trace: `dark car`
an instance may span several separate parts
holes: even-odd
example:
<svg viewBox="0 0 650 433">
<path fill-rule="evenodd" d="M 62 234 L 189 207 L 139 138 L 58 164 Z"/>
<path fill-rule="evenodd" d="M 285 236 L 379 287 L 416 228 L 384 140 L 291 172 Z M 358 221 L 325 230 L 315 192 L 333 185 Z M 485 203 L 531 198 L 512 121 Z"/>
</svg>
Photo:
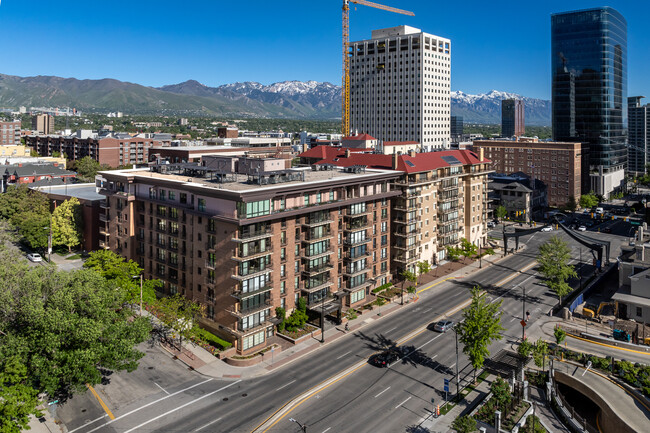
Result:
<svg viewBox="0 0 650 433">
<path fill-rule="evenodd" d="M 388 368 L 396 362 L 400 360 L 402 356 L 402 352 L 400 348 L 396 347 L 385 350 L 379 354 L 373 355 L 370 359 L 370 363 L 376 366 L 380 367 L 384 367 Z"/>
</svg>

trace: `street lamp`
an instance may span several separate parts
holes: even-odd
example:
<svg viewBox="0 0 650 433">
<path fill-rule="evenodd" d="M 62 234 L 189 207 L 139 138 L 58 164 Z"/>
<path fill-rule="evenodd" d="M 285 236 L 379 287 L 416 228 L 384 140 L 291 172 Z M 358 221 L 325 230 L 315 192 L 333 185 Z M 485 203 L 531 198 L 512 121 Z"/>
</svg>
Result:
<svg viewBox="0 0 650 433">
<path fill-rule="evenodd" d="M 457 391 L 456 395 L 457 401 L 458 401 L 460 393 L 459 386 L 459 360 L 458 339 L 458 327 L 460 323 L 458 324 L 451 329 L 453 329 L 455 334 L 456 354 L 456 377 Z"/>
<path fill-rule="evenodd" d="M 136 275 L 132 276 L 132 279 L 139 278 L 140 280 L 140 316 L 144 315 L 143 314 L 143 276 L 142 272 L 138 275 Z"/>
<path fill-rule="evenodd" d="M 306 433 L 307 431 L 307 426 L 306 424 L 302 424 L 295 419 L 293 418 L 289 418 L 289 421 L 293 422 L 299 425 L 303 433 Z"/>
</svg>

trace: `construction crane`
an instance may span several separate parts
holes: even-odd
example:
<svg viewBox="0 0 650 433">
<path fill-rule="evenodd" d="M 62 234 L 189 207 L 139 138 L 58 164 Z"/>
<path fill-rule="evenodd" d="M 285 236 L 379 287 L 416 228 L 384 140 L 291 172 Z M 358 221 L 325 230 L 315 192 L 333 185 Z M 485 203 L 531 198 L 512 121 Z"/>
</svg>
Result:
<svg viewBox="0 0 650 433">
<path fill-rule="evenodd" d="M 408 11 L 364 0 L 343 0 L 342 14 L 343 22 L 342 28 L 343 30 L 343 44 L 342 99 L 342 133 L 345 138 L 350 132 L 350 99 L 349 76 L 350 71 L 349 46 L 349 3 L 363 5 L 387 11 L 410 16 L 414 16 L 413 12 Z"/>
</svg>

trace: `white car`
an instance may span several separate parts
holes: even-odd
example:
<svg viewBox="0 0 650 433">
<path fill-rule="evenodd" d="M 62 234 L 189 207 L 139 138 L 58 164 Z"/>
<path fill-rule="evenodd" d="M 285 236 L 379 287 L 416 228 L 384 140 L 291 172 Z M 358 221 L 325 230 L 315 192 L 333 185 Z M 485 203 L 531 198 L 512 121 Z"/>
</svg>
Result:
<svg viewBox="0 0 650 433">
<path fill-rule="evenodd" d="M 549 232 L 553 230 L 551 226 L 546 226 L 541 229 L 541 231 L 545 232 Z"/>
<path fill-rule="evenodd" d="M 581 231 L 586 231 L 586 226 L 582 225 L 578 227 L 578 230 Z"/>
<path fill-rule="evenodd" d="M 37 253 L 29 253 L 31 254 L 27 254 L 27 257 L 30 261 L 35 262 L 40 262 L 42 261 L 42 257 Z"/>
</svg>

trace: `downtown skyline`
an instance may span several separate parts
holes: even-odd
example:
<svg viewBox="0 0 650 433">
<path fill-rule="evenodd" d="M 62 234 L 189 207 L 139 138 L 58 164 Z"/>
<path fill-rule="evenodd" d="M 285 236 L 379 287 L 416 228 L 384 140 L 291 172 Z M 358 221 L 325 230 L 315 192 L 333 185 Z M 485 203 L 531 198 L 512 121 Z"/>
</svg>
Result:
<svg viewBox="0 0 650 433">
<path fill-rule="evenodd" d="M 256 81 L 265 84 L 289 80 L 317 80 L 340 85 L 341 14 L 339 1 L 292 2 L 281 7 L 259 1 L 221 4 L 198 0 L 179 5 L 168 1 L 155 2 L 147 0 L 134 3 L 117 0 L 109 6 L 71 0 L 64 9 L 59 5 L 37 0 L 27 3 L 8 0 L 0 4 L 0 37 L 6 41 L 19 40 L 13 48 L 24 53 L 17 62 L 5 62 L 0 73 L 21 76 L 50 75 L 88 79 L 110 78 L 156 87 L 193 79 L 213 87 L 233 82 Z M 382 3 L 416 12 L 413 18 L 362 6 L 351 6 L 351 41 L 369 38 L 371 30 L 405 24 L 451 39 L 454 46 L 451 64 L 451 90 L 477 94 L 495 89 L 542 99 L 551 98 L 550 47 L 550 13 L 600 6 L 593 1 L 549 2 L 545 4 L 523 5 L 508 1 L 497 8 L 471 1 L 462 10 L 449 4 L 435 6 L 413 0 L 391 0 Z M 650 5 L 640 2 L 609 1 L 608 5 L 618 10 L 628 21 L 628 95 L 644 95 L 650 93 L 650 85 L 644 79 L 650 72 L 650 60 L 643 53 L 650 39 L 643 26 Z M 40 51 L 25 52 L 22 47 L 46 47 Z M 197 17 L 211 17 L 199 22 Z"/>
</svg>

